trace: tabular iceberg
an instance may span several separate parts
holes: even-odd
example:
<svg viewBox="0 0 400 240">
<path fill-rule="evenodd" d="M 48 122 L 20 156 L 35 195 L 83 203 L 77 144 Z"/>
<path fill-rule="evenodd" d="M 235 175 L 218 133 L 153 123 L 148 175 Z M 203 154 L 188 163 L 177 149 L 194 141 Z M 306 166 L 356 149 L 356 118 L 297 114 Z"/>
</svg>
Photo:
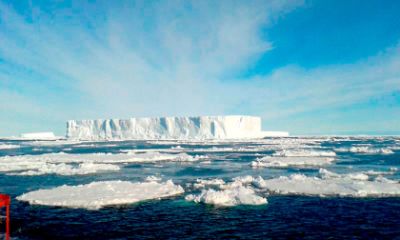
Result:
<svg viewBox="0 0 400 240">
<path fill-rule="evenodd" d="M 67 122 L 67 138 L 87 140 L 127 139 L 230 139 L 259 138 L 267 136 L 273 136 L 275 132 L 263 132 L 261 129 L 261 118 L 252 116 L 202 116 L 200 117 L 166 117 L 144 118 L 134 118 L 123 120 L 118 119 L 98 120 L 71 120 Z M 276 132 L 276 135 L 285 136 L 289 134 L 283 132 Z"/>
<path fill-rule="evenodd" d="M 56 137 L 53 132 L 35 132 L 33 133 L 24 133 L 20 135 L 21 140 L 22 139 L 31 140 L 54 140 L 59 138 L 60 137 Z"/>
</svg>

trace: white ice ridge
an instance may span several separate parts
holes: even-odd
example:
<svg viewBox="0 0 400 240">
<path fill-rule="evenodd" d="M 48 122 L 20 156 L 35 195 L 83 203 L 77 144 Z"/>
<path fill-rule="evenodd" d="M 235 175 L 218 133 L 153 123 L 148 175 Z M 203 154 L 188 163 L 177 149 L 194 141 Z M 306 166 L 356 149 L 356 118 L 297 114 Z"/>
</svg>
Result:
<svg viewBox="0 0 400 240">
<path fill-rule="evenodd" d="M 29 202 L 31 204 L 63 207 L 76 208 L 84 208 L 94 210 L 99 209 L 105 206 L 130 204 L 147 200 L 164 198 L 184 193 L 184 189 L 180 186 L 175 184 L 170 180 L 168 181 L 159 183 L 154 181 L 140 182 L 134 183 L 126 181 L 105 181 L 93 182 L 88 184 L 75 186 L 67 186 L 65 185 L 51 189 L 46 189 L 29 192 L 17 197 L 17 200 Z"/>
<path fill-rule="evenodd" d="M 113 154 L 98 153 L 86 154 L 78 154 L 56 153 L 37 155 L 30 155 L 8 156 L 0 157 L 0 172 L 5 172 L 14 175 L 36 175 L 49 174 L 72 175 L 79 175 L 107 171 L 116 171 L 121 168 L 117 165 L 114 164 L 129 163 L 147 163 L 161 161 L 178 161 L 180 162 L 195 161 L 201 158 L 199 157 L 194 157 L 184 153 L 175 154 L 154 152 L 143 152 L 145 153 L 127 152 L 129 153 Z"/>
<path fill-rule="evenodd" d="M 11 149 L 20 148 L 20 145 L 10 144 L 0 144 L 0 150 L 5 149 Z"/>
<path fill-rule="evenodd" d="M 81 163 L 75 166 L 73 165 L 62 163 L 58 164 L 54 164 L 44 163 L 40 168 L 18 172 L 8 174 L 11 175 L 30 176 L 50 174 L 67 175 L 85 175 L 100 172 L 113 171 L 117 171 L 121 169 L 118 165 L 110 164 Z"/>
<path fill-rule="evenodd" d="M 220 206 L 226 206 L 249 205 L 260 205 L 267 204 L 267 199 L 263 197 L 258 195 L 254 188 L 250 185 L 255 178 L 249 176 L 244 177 L 234 178 L 232 182 L 226 183 L 221 179 L 212 179 L 208 180 L 204 179 L 197 179 L 193 186 L 196 189 L 202 189 L 201 193 L 197 194 L 189 194 L 184 198 L 188 201 L 193 201 L 197 203 L 203 202 L 202 203 Z"/>
<path fill-rule="evenodd" d="M 267 199 L 257 195 L 253 189 L 246 187 L 242 186 L 238 186 L 230 189 L 220 190 L 209 189 L 207 190 L 203 190 L 200 194 L 196 195 L 191 194 L 186 196 L 186 201 L 193 201 L 198 203 L 202 202 L 208 204 L 223 206 L 249 205 L 261 205 L 267 203 Z"/>
<path fill-rule="evenodd" d="M 337 152 L 349 152 L 354 153 L 369 154 L 373 155 L 378 154 L 386 155 L 387 154 L 392 154 L 394 153 L 392 149 L 390 148 L 376 148 L 369 146 L 352 146 L 350 147 L 344 147 L 333 149 Z"/>
<path fill-rule="evenodd" d="M 336 156 L 336 153 L 332 151 L 317 150 L 309 149 L 290 149 L 288 150 L 281 150 L 274 153 L 273 156 L 290 157 L 332 157 Z"/>
<path fill-rule="evenodd" d="M 94 140 L 117 139 L 211 139 L 227 139 L 260 138 L 273 135 L 273 132 L 269 132 L 263 133 L 261 129 L 261 118 L 252 116 L 203 116 L 201 117 L 166 117 L 144 118 L 134 118 L 123 120 L 116 119 L 102 120 L 71 120 L 67 122 L 67 137 L 71 139 Z M 277 132 L 277 135 L 285 135 L 281 132 Z"/>
<path fill-rule="evenodd" d="M 256 160 L 251 162 L 251 166 L 254 167 L 269 167 L 274 168 L 295 167 L 317 167 L 325 165 L 331 164 L 335 159 L 331 157 L 275 157 L 265 156 L 267 157 L 260 158 Z"/>
</svg>

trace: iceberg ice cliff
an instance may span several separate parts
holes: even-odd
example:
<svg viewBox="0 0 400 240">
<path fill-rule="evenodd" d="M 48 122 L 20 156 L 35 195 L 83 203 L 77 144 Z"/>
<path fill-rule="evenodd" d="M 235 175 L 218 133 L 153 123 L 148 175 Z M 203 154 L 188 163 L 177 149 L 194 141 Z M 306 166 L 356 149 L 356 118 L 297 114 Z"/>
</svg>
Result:
<svg viewBox="0 0 400 240">
<path fill-rule="evenodd" d="M 254 138 L 261 138 L 267 136 L 288 136 L 287 132 L 263 132 L 261 129 L 261 118 L 252 116 L 202 116 L 200 117 L 165 117 L 143 118 L 132 118 L 124 120 L 117 119 L 101 120 L 71 120 L 67 122 L 67 137 L 72 139 L 93 140 L 122 139 L 231 139 Z"/>
</svg>

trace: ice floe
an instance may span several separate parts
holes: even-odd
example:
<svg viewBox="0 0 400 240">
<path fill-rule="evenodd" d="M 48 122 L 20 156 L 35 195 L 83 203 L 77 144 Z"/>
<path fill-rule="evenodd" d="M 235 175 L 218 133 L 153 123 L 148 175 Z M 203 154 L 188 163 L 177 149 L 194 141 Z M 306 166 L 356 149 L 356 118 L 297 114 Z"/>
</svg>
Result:
<svg viewBox="0 0 400 240">
<path fill-rule="evenodd" d="M 0 150 L 7 149 L 13 149 L 20 148 L 20 145 L 10 144 L 0 144 Z"/>
<path fill-rule="evenodd" d="M 323 179 L 341 179 L 360 180 L 368 180 L 369 178 L 368 174 L 366 174 L 362 172 L 356 172 L 341 174 L 336 173 L 329 171 L 326 169 L 321 168 L 320 170 L 319 168 L 319 176 Z"/>
<path fill-rule="evenodd" d="M 110 205 L 117 205 L 130 204 L 147 200 L 164 198 L 184 193 L 184 189 L 180 186 L 175 184 L 170 180 L 168 181 L 159 183 L 154 181 L 140 182 L 135 183 L 126 181 L 105 181 L 93 182 L 85 185 L 69 186 L 65 185 L 51 189 L 46 189 L 38 190 L 26 193 L 17 197 L 17 200 L 29 202 L 31 204 L 63 207 L 76 208 L 83 208 L 95 210 Z"/>
<path fill-rule="evenodd" d="M 348 152 L 352 153 L 369 154 L 380 154 L 384 155 L 388 154 L 392 154 L 394 153 L 392 149 L 390 148 L 376 148 L 369 146 L 350 146 L 352 147 L 347 147 L 335 148 L 334 150 L 337 152 Z"/>
<path fill-rule="evenodd" d="M 198 194 L 189 194 L 184 198 L 188 201 L 193 201 L 198 203 L 202 203 L 220 206 L 254 205 L 261 205 L 267 203 L 267 199 L 259 195 L 251 185 L 254 180 L 253 176 L 245 176 L 241 177 L 234 178 L 231 182 L 227 183 L 223 180 L 219 178 L 211 179 L 197 179 L 193 186 L 196 189 L 201 189 L 201 192 Z"/>
<path fill-rule="evenodd" d="M 147 181 L 153 181 L 158 182 L 162 180 L 162 178 L 157 176 L 148 176 L 144 179 Z"/>
<path fill-rule="evenodd" d="M 263 197 L 257 195 L 253 189 L 247 187 L 241 186 L 237 187 L 223 190 L 216 190 L 212 189 L 204 190 L 198 195 L 190 194 L 184 198 L 188 201 L 193 201 L 198 203 L 202 202 L 203 203 L 215 205 L 220 206 L 225 206 L 248 205 L 261 205 L 267 203 L 267 199 Z"/>
<path fill-rule="evenodd" d="M 84 163 L 79 164 L 76 166 L 72 165 L 63 163 L 58 164 L 54 164 L 44 163 L 40 168 L 19 172 L 14 173 L 10 173 L 10 175 L 23 175 L 27 176 L 42 175 L 48 174 L 69 175 L 83 175 L 109 171 L 117 171 L 121 169 L 118 165 L 110 164 L 106 164 Z"/>
<path fill-rule="evenodd" d="M 251 162 L 251 166 L 254 167 L 268 167 L 275 168 L 296 167 L 317 167 L 330 164 L 336 159 L 329 157 L 275 157 L 265 156 L 267 157 L 260 158 L 256 160 Z"/>
<path fill-rule="evenodd" d="M 315 150 L 311 149 L 284 149 L 286 150 L 281 150 L 274 153 L 273 156 L 290 157 L 332 157 L 336 156 L 336 153 L 332 151 Z"/>
<path fill-rule="evenodd" d="M 307 176 L 303 174 L 292 174 L 288 176 L 281 176 L 276 178 L 266 179 L 261 177 L 245 176 L 233 178 L 231 182 L 226 182 L 221 179 L 197 180 L 195 184 L 204 183 L 197 186 L 202 190 L 200 194 L 191 194 L 187 196 L 185 200 L 217 205 L 230 206 L 244 204 L 262 204 L 263 200 L 262 194 L 267 195 L 299 195 L 327 197 L 325 196 L 338 197 L 389 197 L 400 196 L 400 182 L 386 178 L 381 175 L 375 176 L 371 176 L 363 172 L 344 173 L 342 174 L 332 172 L 325 169 L 320 169 L 317 176 Z"/>
<path fill-rule="evenodd" d="M 225 184 L 225 181 L 221 179 L 217 178 L 215 179 L 209 179 L 211 180 L 203 179 L 197 179 L 195 184 L 194 182 L 193 187 L 195 188 L 204 188 L 206 186 L 221 186 Z"/>
<path fill-rule="evenodd" d="M 276 178 L 264 180 L 260 178 L 257 182 L 257 186 L 271 193 L 282 195 L 297 195 L 320 196 L 362 197 L 379 197 L 400 196 L 400 184 L 396 181 L 391 180 L 381 177 L 372 181 L 373 180 L 368 180 L 368 175 L 362 173 L 342 174 L 333 173 L 326 170 L 320 170 L 320 177 L 314 177 L 301 174 L 293 174 L 289 176 L 283 176 Z"/>
</svg>

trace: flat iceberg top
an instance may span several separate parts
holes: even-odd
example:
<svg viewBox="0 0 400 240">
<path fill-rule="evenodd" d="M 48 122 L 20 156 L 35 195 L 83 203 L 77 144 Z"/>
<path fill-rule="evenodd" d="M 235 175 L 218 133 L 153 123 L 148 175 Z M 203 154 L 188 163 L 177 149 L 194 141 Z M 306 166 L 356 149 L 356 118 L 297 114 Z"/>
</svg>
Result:
<svg viewBox="0 0 400 240">
<path fill-rule="evenodd" d="M 261 118 L 250 116 L 203 116 L 199 117 L 166 117 L 144 118 L 134 118 L 123 120 L 117 119 L 101 120 L 71 120 L 67 122 L 67 137 L 71 139 L 97 140 L 106 139 L 231 139 L 254 138 L 260 138 L 266 136 L 261 130 Z M 283 135 L 278 132 L 277 135 Z M 269 134 L 273 134 L 271 131 Z"/>
<path fill-rule="evenodd" d="M 32 133 L 24 133 L 20 135 L 21 140 L 22 139 L 39 140 L 53 140 L 58 138 L 60 137 L 56 137 L 53 132 L 34 132 Z"/>
<path fill-rule="evenodd" d="M 96 210 L 105 206 L 114 205 L 130 204 L 146 200 L 163 198 L 180 194 L 184 192 L 183 188 L 169 180 L 165 182 L 159 183 L 154 181 L 133 183 L 126 181 L 107 181 L 93 182 L 88 184 L 75 186 L 62 186 L 51 189 L 40 190 L 29 192 L 17 197 L 18 200 L 28 202 L 31 204 L 77 208 L 83 208 Z"/>
</svg>

